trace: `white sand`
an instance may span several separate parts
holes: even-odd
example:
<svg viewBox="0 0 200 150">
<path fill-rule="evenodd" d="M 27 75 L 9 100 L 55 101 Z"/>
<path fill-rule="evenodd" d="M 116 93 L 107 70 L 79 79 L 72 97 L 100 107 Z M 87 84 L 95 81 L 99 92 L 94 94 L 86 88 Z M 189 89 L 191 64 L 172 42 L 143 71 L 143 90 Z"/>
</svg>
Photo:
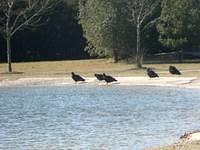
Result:
<svg viewBox="0 0 200 150">
<path fill-rule="evenodd" d="M 180 136 L 180 140 L 176 143 L 179 144 L 188 143 L 189 142 L 200 141 L 200 131 L 194 131 L 193 132 L 185 133 L 181 138 Z"/>
<path fill-rule="evenodd" d="M 200 132 L 195 132 L 197 133 L 193 133 L 189 136 L 189 140 L 192 141 L 200 141 Z"/>
<path fill-rule="evenodd" d="M 200 88 L 200 78 L 190 77 L 162 77 L 154 79 L 150 79 L 147 77 L 117 77 L 118 82 L 119 83 L 115 85 L 126 85 L 128 86 L 133 85 L 137 85 L 156 86 L 162 86 L 190 88 Z M 35 78 L 22 78 L 15 80 L 1 80 L 0 83 L 0 87 L 4 87 L 21 86 L 56 86 L 71 85 L 75 84 L 71 78 L 50 78 L 42 77 L 44 78 L 39 78 L 33 77 Z M 87 82 L 83 84 L 94 85 L 103 85 L 106 83 L 101 83 L 96 80 L 95 78 L 91 77 L 87 78 L 86 79 Z"/>
</svg>

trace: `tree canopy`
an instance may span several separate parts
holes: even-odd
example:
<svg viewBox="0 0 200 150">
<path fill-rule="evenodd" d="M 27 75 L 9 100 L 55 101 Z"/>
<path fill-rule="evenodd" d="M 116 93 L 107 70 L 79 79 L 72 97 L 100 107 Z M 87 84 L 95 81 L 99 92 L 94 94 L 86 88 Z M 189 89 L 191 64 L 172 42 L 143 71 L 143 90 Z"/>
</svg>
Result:
<svg viewBox="0 0 200 150">
<path fill-rule="evenodd" d="M 102 57 L 110 57 L 114 58 L 116 62 L 120 59 L 125 59 L 134 60 L 138 50 L 144 54 L 152 54 L 177 50 L 183 50 L 192 49 L 197 52 L 200 50 L 200 25 L 200 0 L 178 0 L 174 1 L 170 0 L 162 0 L 147 16 L 140 25 L 140 34 L 137 34 L 137 20 L 134 20 L 134 12 L 136 12 L 135 8 L 144 10 L 145 6 L 153 6 L 151 2 L 156 2 L 151 0 L 60 0 L 61 2 L 50 11 L 46 12 L 41 21 L 46 21 L 40 25 L 42 26 L 30 29 L 30 27 L 22 28 L 12 36 L 12 60 L 17 61 L 55 60 L 72 59 L 80 59 Z M 4 33 L 0 35 L 0 61 L 5 63 L 7 58 L 6 49 L 5 32 Z M 1 2 L 10 2 L 14 0 L 2 0 L 0 3 L 0 21 L 1 31 L 6 29 L 4 23 L 4 29 L 2 27 L 2 22 L 5 22 L 5 17 L 3 13 L 4 8 Z M 20 14 L 20 9 L 25 7 L 23 0 L 14 7 L 15 11 L 13 19 Z M 137 43 L 140 36 L 140 44 Z M 36 0 L 42 2 L 43 0 Z M 144 5 L 141 4 L 145 1 Z M 37 22 L 37 19 L 33 20 Z"/>
<path fill-rule="evenodd" d="M 12 38 L 12 58 L 14 62 L 19 61 L 56 60 L 73 59 L 79 59 L 88 58 L 88 54 L 84 51 L 85 43 L 85 39 L 82 35 L 82 30 L 81 26 L 78 22 L 78 0 L 63 0 L 53 8 L 50 13 L 48 13 L 44 16 L 46 21 L 39 27 L 35 29 L 30 30 L 26 29 L 18 31 Z M 0 61 L 6 62 L 6 43 L 0 34 Z"/>
<path fill-rule="evenodd" d="M 127 50 L 131 48 L 134 44 L 133 39 L 131 42 L 131 40 L 134 35 L 135 30 L 131 28 L 131 24 L 128 21 L 126 17 L 127 15 L 126 4 L 124 1 L 104 0 L 101 1 L 97 0 L 83 0 L 79 2 L 80 22 L 82 26 L 84 31 L 84 35 L 86 38 L 88 42 L 86 49 L 91 55 L 104 56 L 106 56 L 123 57 L 127 55 Z"/>
<path fill-rule="evenodd" d="M 200 1 L 198 0 L 175 0 L 177 1 L 169 0 L 163 0 L 161 6 L 162 10 L 158 25 L 157 26 L 160 36 L 159 41 L 164 45 L 169 47 L 173 49 L 184 48 L 189 47 L 187 48 L 191 48 L 198 47 L 199 46 L 200 30 L 200 25 L 199 27 L 200 19 Z"/>
</svg>

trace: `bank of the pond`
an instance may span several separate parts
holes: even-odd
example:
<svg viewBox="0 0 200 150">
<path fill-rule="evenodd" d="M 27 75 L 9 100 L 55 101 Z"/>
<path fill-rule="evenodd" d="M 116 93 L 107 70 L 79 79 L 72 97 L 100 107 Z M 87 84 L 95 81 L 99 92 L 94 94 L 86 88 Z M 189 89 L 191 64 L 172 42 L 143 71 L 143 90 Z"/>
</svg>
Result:
<svg viewBox="0 0 200 150">
<path fill-rule="evenodd" d="M 186 133 L 182 136 L 180 138 L 176 143 L 168 146 L 165 146 L 156 148 L 148 149 L 149 150 L 200 150 L 200 131 L 193 131 L 195 132 Z"/>
<path fill-rule="evenodd" d="M 161 86 L 189 88 L 200 88 L 200 78 L 194 77 L 162 77 L 154 79 L 150 79 L 147 77 L 117 77 L 115 78 L 119 81 L 116 83 L 112 83 L 114 84 L 128 86 L 135 86 L 139 85 L 146 86 Z M 73 80 L 69 77 L 64 78 L 62 77 L 25 77 L 27 78 L 9 79 L 4 79 L 0 80 L 0 87 L 27 86 L 56 86 L 71 85 L 75 84 Z M 85 83 L 82 84 L 95 85 L 106 85 L 104 84 L 106 83 L 97 81 L 95 78 L 91 77 L 87 77 Z"/>
</svg>

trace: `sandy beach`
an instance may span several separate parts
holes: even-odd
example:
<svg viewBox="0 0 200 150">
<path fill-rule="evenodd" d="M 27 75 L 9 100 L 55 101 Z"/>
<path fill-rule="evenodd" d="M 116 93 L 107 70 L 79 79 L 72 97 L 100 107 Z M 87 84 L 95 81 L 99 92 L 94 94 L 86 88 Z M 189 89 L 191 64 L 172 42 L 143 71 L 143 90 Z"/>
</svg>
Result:
<svg viewBox="0 0 200 150">
<path fill-rule="evenodd" d="M 172 87 L 191 88 L 200 88 L 200 78 L 194 77 L 161 77 L 159 78 L 151 79 L 147 77 L 117 77 L 115 78 L 119 81 L 117 83 L 113 83 L 113 85 L 133 86 L 157 86 Z M 75 84 L 73 80 L 69 77 L 66 78 L 62 77 L 23 77 L 25 78 L 11 79 L 4 79 L 0 80 L 0 87 L 6 87 L 25 86 L 58 86 L 73 85 Z M 86 79 L 86 83 L 82 83 L 82 84 L 91 85 L 105 85 L 105 83 L 97 81 L 96 78 L 92 77 L 88 77 L 84 79 Z"/>
<path fill-rule="evenodd" d="M 150 148 L 145 150 L 199 150 L 200 148 L 200 131 L 198 130 L 196 131 L 186 133 L 180 137 L 180 139 L 178 141 L 171 145 L 167 146 L 160 147 L 156 148 Z"/>
</svg>

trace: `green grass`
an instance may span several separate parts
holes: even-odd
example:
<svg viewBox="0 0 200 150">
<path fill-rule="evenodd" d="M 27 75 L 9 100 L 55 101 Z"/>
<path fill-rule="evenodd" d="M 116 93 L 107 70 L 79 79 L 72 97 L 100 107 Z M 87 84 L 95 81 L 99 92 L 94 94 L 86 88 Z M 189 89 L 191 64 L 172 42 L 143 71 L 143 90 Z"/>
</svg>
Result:
<svg viewBox="0 0 200 150">
<path fill-rule="evenodd" d="M 5 78 L 13 79 L 21 77 L 62 77 L 69 76 L 72 71 L 79 73 L 85 76 L 93 76 L 94 73 L 100 73 L 104 72 L 116 76 L 146 76 L 146 70 L 144 69 L 139 69 L 141 70 L 136 69 L 134 64 L 127 64 L 122 62 L 120 63 L 115 63 L 110 59 L 95 59 L 91 60 L 87 60 L 69 61 L 59 61 L 39 62 L 17 63 L 13 63 L 13 72 L 15 73 L 10 74 L 6 73 L 7 71 L 7 64 L 0 64 L 0 77 Z M 182 64 L 175 64 L 183 73 L 182 77 L 200 77 L 200 64 L 198 63 L 184 63 Z M 144 67 L 150 67 L 155 68 L 159 75 L 164 77 L 169 76 L 173 76 L 168 73 L 168 68 L 170 64 L 144 64 Z"/>
</svg>

